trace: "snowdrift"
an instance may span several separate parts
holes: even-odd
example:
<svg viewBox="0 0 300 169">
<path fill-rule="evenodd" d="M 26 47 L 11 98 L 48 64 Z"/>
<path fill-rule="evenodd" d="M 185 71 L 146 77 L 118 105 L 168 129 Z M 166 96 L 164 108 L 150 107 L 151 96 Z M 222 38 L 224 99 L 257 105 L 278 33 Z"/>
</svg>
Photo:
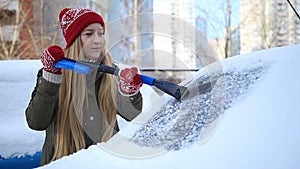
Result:
<svg viewBox="0 0 300 169">
<path fill-rule="evenodd" d="M 157 102 L 135 119 L 135 121 L 127 126 L 119 133 L 106 143 L 99 144 L 49 164 L 42 168 L 155 168 L 207 168 L 214 169 L 226 168 L 235 169 L 272 168 L 286 168 L 295 169 L 300 167 L 298 159 L 300 152 L 300 107 L 298 103 L 300 99 L 300 69 L 298 65 L 299 61 L 300 45 L 291 46 L 271 49 L 238 56 L 210 65 L 196 73 L 193 82 L 186 81 L 186 85 L 204 80 L 211 80 L 220 76 L 226 77 L 217 82 L 210 94 L 210 98 L 191 98 L 185 103 L 179 104 L 167 96 L 161 97 Z M 205 117 L 213 118 L 212 122 L 203 121 L 209 126 L 199 127 L 199 121 L 203 122 L 200 116 L 206 112 L 210 112 Z M 210 109 L 201 112 L 201 107 Z M 185 130 L 186 125 L 190 125 L 189 130 Z M 205 99 L 209 101 L 207 105 L 203 102 Z M 197 101 L 200 108 L 196 109 Z M 181 131 L 187 131 L 186 136 Z"/>
<path fill-rule="evenodd" d="M 8 60 L 6 61 L 0 61 L 0 101 L 1 106 L 0 115 L 0 123 L 1 127 L 0 134 L 0 168 L 31 168 L 34 166 L 38 166 L 41 154 L 40 152 L 42 147 L 44 136 L 44 132 L 39 132 L 31 130 L 28 127 L 25 118 L 25 109 L 29 102 L 30 97 L 36 81 L 36 72 L 41 66 L 40 61 L 34 60 Z"/>
<path fill-rule="evenodd" d="M 298 103 L 300 99 L 300 72 L 299 61 L 300 45 L 289 46 L 271 49 L 233 57 L 210 65 L 199 71 L 182 83 L 190 89 L 191 96 L 180 103 L 168 95 L 158 97 L 151 92 L 147 95 L 143 109 L 143 113 L 135 119 L 132 123 L 124 124 L 120 132 L 106 143 L 101 143 L 53 162 L 40 168 L 156 168 L 194 168 L 227 169 L 280 168 L 298 169 L 300 165 L 299 159 L 300 153 L 300 107 Z M 31 92 L 34 86 L 36 70 L 41 66 L 37 63 L 24 64 L 19 61 L 1 61 L 0 82 L 2 107 L 0 121 L 2 126 L 0 143 L 1 157 L 10 158 L 27 154 L 32 155 L 40 150 L 44 136 L 43 132 L 34 132 L 27 127 L 24 115 L 24 111 L 28 103 Z M 197 95 L 197 85 L 207 81 L 215 82 L 212 91 L 205 94 Z M 13 69 L 12 64 L 18 64 L 17 68 Z"/>
</svg>

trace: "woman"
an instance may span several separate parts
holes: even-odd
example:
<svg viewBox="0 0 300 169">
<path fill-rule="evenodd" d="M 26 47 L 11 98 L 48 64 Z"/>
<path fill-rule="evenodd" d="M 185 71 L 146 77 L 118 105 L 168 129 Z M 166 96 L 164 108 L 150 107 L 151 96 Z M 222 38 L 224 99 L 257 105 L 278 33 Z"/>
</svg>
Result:
<svg viewBox="0 0 300 169">
<path fill-rule="evenodd" d="M 65 8 L 60 12 L 59 16 L 62 32 L 66 42 L 66 47 L 64 50 L 58 46 L 51 46 L 44 50 L 41 56 L 41 61 L 44 67 L 39 72 L 36 86 L 32 94 L 30 102 L 26 110 L 26 119 L 29 127 L 35 130 L 46 130 L 46 136 L 42 151 L 41 165 L 44 165 L 52 161 L 80 150 L 98 142 L 106 141 L 114 135 L 119 130 L 115 114 L 119 114 L 127 120 L 131 120 L 137 116 L 141 111 L 142 107 L 142 97 L 139 90 L 142 85 L 141 79 L 137 72 L 137 68 L 127 68 L 122 70 L 118 79 L 109 74 L 103 74 L 93 70 L 87 75 L 78 74 L 69 70 L 64 70 L 54 67 L 53 63 L 59 61 L 65 57 L 86 62 L 102 63 L 113 67 L 111 57 L 105 50 L 105 41 L 104 37 L 105 29 L 105 24 L 101 16 L 94 11 L 84 8 Z"/>
</svg>

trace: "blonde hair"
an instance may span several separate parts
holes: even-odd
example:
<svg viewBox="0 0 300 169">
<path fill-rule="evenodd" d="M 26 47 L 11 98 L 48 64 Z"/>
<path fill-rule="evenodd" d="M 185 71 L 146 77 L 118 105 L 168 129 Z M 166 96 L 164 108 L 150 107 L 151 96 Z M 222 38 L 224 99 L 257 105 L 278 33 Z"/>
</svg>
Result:
<svg viewBox="0 0 300 169">
<path fill-rule="evenodd" d="M 55 149 L 52 161 L 75 152 L 86 147 L 85 138 L 84 132 L 81 125 L 81 122 L 83 114 L 83 106 L 86 101 L 87 93 L 86 76 L 73 72 L 69 70 L 63 70 L 63 79 L 59 91 L 59 98 L 57 119 L 56 130 L 56 140 Z M 106 141 L 112 136 L 116 121 L 116 113 L 117 109 L 114 103 L 115 103 L 116 89 L 112 75 L 108 74 L 103 74 L 99 90 L 97 95 L 98 99 L 98 103 L 99 109 L 104 119 L 104 133 L 100 141 Z M 79 35 L 74 42 L 65 52 L 66 56 L 73 59 L 79 60 L 83 60 L 83 55 L 81 51 L 83 47 Z M 103 57 L 102 62 L 103 64 L 112 65 L 111 56 L 103 49 L 102 54 Z M 81 89 L 75 92 L 73 88 Z"/>
</svg>

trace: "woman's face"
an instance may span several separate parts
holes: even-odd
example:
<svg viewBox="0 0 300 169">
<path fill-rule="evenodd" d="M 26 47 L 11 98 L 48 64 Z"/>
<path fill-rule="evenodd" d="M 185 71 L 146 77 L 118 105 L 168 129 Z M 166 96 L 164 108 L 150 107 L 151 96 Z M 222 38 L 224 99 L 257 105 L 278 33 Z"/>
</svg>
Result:
<svg viewBox="0 0 300 169">
<path fill-rule="evenodd" d="M 104 30 L 101 25 L 102 24 L 97 23 L 93 23 L 86 27 L 81 33 L 81 39 L 83 46 L 83 50 L 85 57 L 86 60 L 90 62 L 101 62 L 102 59 L 101 54 L 103 50 L 105 43 L 104 34 Z"/>
</svg>

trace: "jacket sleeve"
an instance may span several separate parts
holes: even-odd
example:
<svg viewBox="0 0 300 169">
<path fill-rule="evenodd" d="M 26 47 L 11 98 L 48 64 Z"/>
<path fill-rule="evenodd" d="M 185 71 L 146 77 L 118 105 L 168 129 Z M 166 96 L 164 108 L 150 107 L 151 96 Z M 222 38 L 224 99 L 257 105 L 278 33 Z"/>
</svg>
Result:
<svg viewBox="0 0 300 169">
<path fill-rule="evenodd" d="M 118 109 L 119 115 L 125 119 L 125 120 L 130 121 L 132 120 L 142 112 L 142 110 L 143 100 L 142 95 L 139 91 L 136 95 L 128 97 L 124 96 L 120 94 L 118 94 L 118 100 L 119 98 L 118 105 Z"/>
<path fill-rule="evenodd" d="M 33 92 L 32 91 L 31 99 L 25 111 L 26 118 L 28 126 L 32 129 L 37 130 L 44 130 L 50 125 L 57 110 L 58 92 L 60 84 L 57 84 L 46 81 L 42 76 L 42 68 L 37 75 L 37 80 L 36 85 Z"/>
</svg>

